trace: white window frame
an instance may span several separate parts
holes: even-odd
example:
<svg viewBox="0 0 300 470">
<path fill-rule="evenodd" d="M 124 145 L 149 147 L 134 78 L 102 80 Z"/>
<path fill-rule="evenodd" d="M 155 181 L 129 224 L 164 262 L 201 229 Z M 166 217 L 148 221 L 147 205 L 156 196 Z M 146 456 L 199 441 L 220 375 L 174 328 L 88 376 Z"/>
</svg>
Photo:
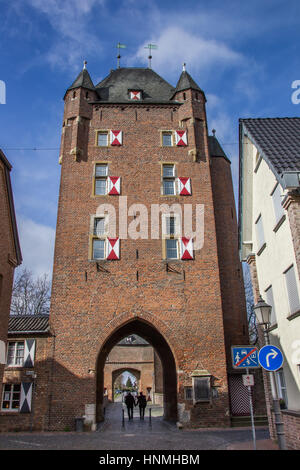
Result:
<svg viewBox="0 0 300 470">
<path fill-rule="evenodd" d="M 288 407 L 288 398 L 286 382 L 283 369 L 282 367 L 281 369 L 277 370 L 276 373 L 277 386 L 278 390 L 279 398 L 283 400 L 284 400 L 287 409 Z"/>
<path fill-rule="evenodd" d="M 275 222 L 276 226 L 280 221 L 284 215 L 284 210 L 281 204 L 281 196 L 282 196 L 281 192 L 281 188 L 279 183 L 276 183 L 275 187 L 274 188 L 271 193 Z"/>
<path fill-rule="evenodd" d="M 277 323 L 276 311 L 274 299 L 272 284 L 267 289 L 265 289 L 266 298 L 266 302 L 270 305 L 272 306 L 271 315 L 271 326 Z"/>
<path fill-rule="evenodd" d="M 3 389 L 2 394 L 1 408 L 1 412 L 18 412 L 20 411 L 21 391 L 21 383 L 3 383 L 2 386 Z M 19 400 L 18 408 L 12 408 L 12 402 L 18 400 L 13 400 L 13 394 L 18 392 L 19 396 Z M 8 407 L 10 408 L 5 408 L 3 407 L 4 401 L 9 401 L 10 406 Z M 14 392 L 14 386 L 17 385 L 20 387 L 20 390 Z M 4 400 L 6 392 L 7 393 L 9 393 L 9 400 Z M 9 386 L 8 385 L 10 386 L 10 391 L 5 391 L 5 386 Z"/>
<path fill-rule="evenodd" d="M 169 197 L 176 196 L 178 191 L 177 190 L 177 186 L 176 169 L 176 165 L 173 163 L 167 163 L 167 162 L 162 164 L 162 195 Z M 171 194 L 166 194 L 165 191 L 164 181 L 171 181 L 173 182 L 173 186 L 174 192 Z M 168 166 L 171 167 L 172 165 L 173 169 L 173 175 L 171 176 L 164 176 L 164 168 Z"/>
<path fill-rule="evenodd" d="M 15 340 L 17 341 L 9 341 L 7 345 L 7 350 L 6 363 L 7 367 L 22 367 L 24 366 L 25 350 L 25 341 L 19 341 Z M 17 364 L 16 362 L 17 356 L 17 352 L 18 348 L 17 347 L 18 344 L 23 344 L 23 356 L 21 364 Z M 13 345 L 11 344 L 15 344 L 14 350 L 13 359 L 12 363 L 8 363 L 8 361 L 10 345 Z"/>
<path fill-rule="evenodd" d="M 161 139 L 162 147 L 171 148 L 169 147 L 174 147 L 175 141 L 174 131 L 172 130 L 165 130 L 161 131 Z M 167 134 L 171 136 L 171 145 L 164 145 L 164 141 L 163 139 L 164 135 L 168 135 Z"/>
<path fill-rule="evenodd" d="M 257 252 L 259 252 L 264 246 L 266 244 L 264 230 L 263 222 L 262 218 L 262 214 L 260 214 L 256 220 L 255 225 L 256 232 L 257 248 Z"/>
<path fill-rule="evenodd" d="M 108 163 L 103 162 L 97 162 L 99 163 L 95 163 L 94 178 L 94 195 L 97 196 L 102 196 L 107 195 L 108 191 L 108 175 L 109 167 Z M 96 184 L 97 180 L 105 181 L 105 193 L 98 194 L 96 191 Z M 106 175 L 100 176 L 101 175 L 97 175 L 97 167 L 101 167 L 99 166 L 106 167 Z"/>
<path fill-rule="evenodd" d="M 109 130 L 98 130 L 97 133 L 97 147 L 105 148 L 109 146 L 110 144 L 110 139 L 109 134 L 110 134 Z M 99 135 L 106 135 L 106 145 L 99 145 Z"/>
<path fill-rule="evenodd" d="M 292 315 L 300 310 L 300 299 L 298 286 L 297 281 L 297 275 L 296 277 L 297 272 L 293 263 L 289 268 L 284 271 L 285 282 L 288 301 L 290 315 Z M 294 273 L 293 274 L 292 284 L 291 286 L 291 282 L 288 282 L 287 272 L 288 273 L 289 273 L 290 272 Z M 292 303 L 292 302 L 296 302 L 294 307 Z M 292 286 L 292 291 L 291 289 Z"/>
<path fill-rule="evenodd" d="M 106 259 L 107 258 L 107 254 L 108 248 L 107 240 L 109 233 L 109 216 L 107 215 L 101 214 L 93 215 L 91 218 L 90 226 L 91 242 L 91 259 L 95 261 L 101 261 Z M 104 240 L 104 258 L 95 258 L 94 255 L 94 240 Z M 96 219 L 104 219 L 104 232 L 98 236 L 95 233 L 95 223 Z"/>
<path fill-rule="evenodd" d="M 163 242 L 165 245 L 165 259 L 170 260 L 176 260 L 181 259 L 181 249 L 180 245 L 181 229 L 181 214 L 174 212 L 175 213 L 163 214 L 162 215 L 162 236 Z M 176 258 L 168 258 L 167 253 L 168 253 L 167 246 L 167 241 L 170 240 L 176 240 L 177 256 Z M 167 219 L 171 219 L 169 218 L 173 218 L 175 219 L 174 228 L 175 229 L 173 234 L 168 233 L 167 227 L 168 227 L 167 223 Z"/>
</svg>

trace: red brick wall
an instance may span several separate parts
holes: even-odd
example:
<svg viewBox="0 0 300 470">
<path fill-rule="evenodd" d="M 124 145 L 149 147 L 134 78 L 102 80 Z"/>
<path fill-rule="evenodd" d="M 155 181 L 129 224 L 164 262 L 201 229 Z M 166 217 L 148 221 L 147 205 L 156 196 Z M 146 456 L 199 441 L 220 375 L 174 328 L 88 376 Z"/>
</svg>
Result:
<svg viewBox="0 0 300 470">
<path fill-rule="evenodd" d="M 13 240 L 12 226 L 11 225 L 7 189 L 5 175 L 5 168 L 3 163 L 0 159 L 0 243 L 0 340 L 6 343 L 7 336 L 8 322 L 10 310 L 12 288 L 14 271 L 15 267 L 14 262 L 15 256 L 15 250 Z M 0 397 L 2 397 L 2 380 L 4 369 L 4 365 L 0 363 Z"/>
<path fill-rule="evenodd" d="M 282 415 L 284 425 L 284 429 L 287 448 L 291 450 L 300 450 L 300 413 L 295 411 L 291 411 L 283 410 Z"/>
</svg>

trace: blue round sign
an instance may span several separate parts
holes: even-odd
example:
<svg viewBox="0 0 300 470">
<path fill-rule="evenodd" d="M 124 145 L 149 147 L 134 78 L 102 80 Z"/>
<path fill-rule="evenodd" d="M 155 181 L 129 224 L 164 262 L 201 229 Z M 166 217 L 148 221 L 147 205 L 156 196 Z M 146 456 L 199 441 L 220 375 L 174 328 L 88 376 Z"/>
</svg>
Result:
<svg viewBox="0 0 300 470">
<path fill-rule="evenodd" d="M 264 369 L 268 371 L 275 371 L 281 368 L 283 361 L 283 356 L 281 351 L 278 347 L 271 345 L 267 345 L 260 349 L 258 358 L 259 362 Z"/>
</svg>

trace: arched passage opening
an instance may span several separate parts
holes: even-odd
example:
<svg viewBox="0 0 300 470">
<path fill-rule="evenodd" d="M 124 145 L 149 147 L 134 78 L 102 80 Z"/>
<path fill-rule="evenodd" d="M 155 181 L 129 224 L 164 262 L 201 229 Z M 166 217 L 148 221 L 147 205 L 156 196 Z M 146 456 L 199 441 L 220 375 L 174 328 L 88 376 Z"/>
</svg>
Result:
<svg viewBox="0 0 300 470">
<path fill-rule="evenodd" d="M 141 371 L 136 369 L 130 368 L 120 368 L 122 369 L 117 369 L 112 372 L 112 401 L 115 401 L 115 393 L 116 383 L 116 379 L 126 372 L 130 373 L 135 379 L 135 380 L 137 384 L 137 390 L 140 388 L 139 383 L 141 375 Z"/>
<path fill-rule="evenodd" d="M 97 361 L 97 391 L 96 396 L 97 400 L 96 413 L 97 422 L 103 421 L 104 417 L 103 410 L 104 371 L 105 362 L 108 355 L 114 346 L 123 338 L 130 335 L 135 334 L 139 335 L 151 344 L 157 353 L 162 363 L 163 377 L 164 414 L 164 419 L 171 421 L 177 421 L 177 380 L 175 360 L 171 349 L 164 337 L 153 325 L 141 319 L 135 318 L 121 326 L 109 336 L 100 350 Z"/>
</svg>

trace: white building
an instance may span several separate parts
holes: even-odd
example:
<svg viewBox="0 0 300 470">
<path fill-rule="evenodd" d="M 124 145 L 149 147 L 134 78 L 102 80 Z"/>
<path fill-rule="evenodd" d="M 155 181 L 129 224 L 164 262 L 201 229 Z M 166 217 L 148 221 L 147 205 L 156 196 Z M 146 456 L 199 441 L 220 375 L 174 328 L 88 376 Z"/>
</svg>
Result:
<svg viewBox="0 0 300 470">
<path fill-rule="evenodd" d="M 280 348 L 284 356 L 283 368 L 277 371 L 278 390 L 284 407 L 283 416 L 288 445 L 292 448 L 300 448 L 300 284 L 299 280 L 300 264 L 300 118 L 268 118 L 264 119 L 240 119 L 240 167 L 239 224 L 241 260 L 248 262 L 251 272 L 255 302 L 260 294 L 265 301 L 272 306 L 272 314 L 270 332 L 270 342 Z M 292 435 L 298 435 L 297 442 L 293 440 Z"/>
</svg>

